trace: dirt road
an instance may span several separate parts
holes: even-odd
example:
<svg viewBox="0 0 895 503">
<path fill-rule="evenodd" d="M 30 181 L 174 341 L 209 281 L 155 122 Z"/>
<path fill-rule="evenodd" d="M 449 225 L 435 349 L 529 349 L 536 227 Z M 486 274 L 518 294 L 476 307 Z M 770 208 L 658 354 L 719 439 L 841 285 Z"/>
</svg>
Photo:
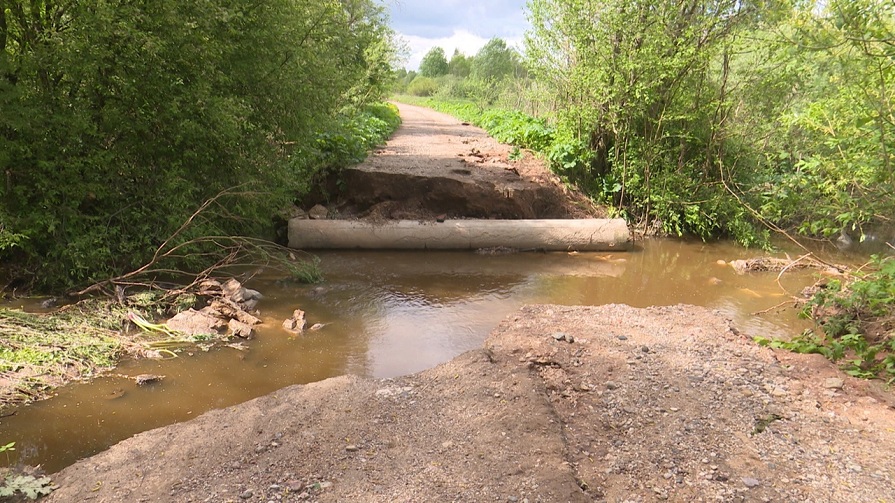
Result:
<svg viewBox="0 0 895 503">
<path fill-rule="evenodd" d="M 197 501 L 343 501 L 347 502 L 512 501 L 813 501 L 820 502 L 891 501 L 895 484 L 895 414 L 890 397 L 871 383 L 847 378 L 821 357 L 777 353 L 757 346 L 706 309 L 684 306 L 661 308 L 532 306 L 503 321 L 482 348 L 426 372 L 392 380 L 375 380 L 346 376 L 304 386 L 294 386 L 232 408 L 210 412 L 191 421 L 140 434 L 53 476 L 60 487 L 48 501 Z"/>
<path fill-rule="evenodd" d="M 658 501 L 891 502 L 895 497 L 895 411 L 891 394 L 876 383 L 848 378 L 822 357 L 776 352 L 758 346 L 709 310 L 685 306 L 639 309 L 613 305 L 598 307 L 529 306 L 504 320 L 482 347 L 426 372 L 387 381 L 345 376 L 303 386 L 294 386 L 237 406 L 208 413 L 190 421 L 143 433 L 52 476 L 59 487 L 48 502 L 266 502 L 270 501 L 373 502 L 509 502 Z M 383 149 L 382 156 L 400 157 L 411 150 L 426 151 L 427 136 L 413 119 L 414 109 L 405 108 L 405 132 Z M 448 154 L 434 154 L 438 176 L 461 161 Z M 460 150 L 470 148 L 467 126 L 453 125 Z"/>
<path fill-rule="evenodd" d="M 429 109 L 398 103 L 403 123 L 390 140 L 363 163 L 340 174 L 342 184 L 339 212 L 343 217 L 356 217 L 368 219 L 431 219 L 440 214 L 452 219 L 461 218 L 584 218 L 604 215 L 584 195 L 566 187 L 547 167 L 544 160 L 527 151 L 513 152 L 513 148 L 495 141 L 479 128 L 463 123 L 452 117 Z"/>
</svg>

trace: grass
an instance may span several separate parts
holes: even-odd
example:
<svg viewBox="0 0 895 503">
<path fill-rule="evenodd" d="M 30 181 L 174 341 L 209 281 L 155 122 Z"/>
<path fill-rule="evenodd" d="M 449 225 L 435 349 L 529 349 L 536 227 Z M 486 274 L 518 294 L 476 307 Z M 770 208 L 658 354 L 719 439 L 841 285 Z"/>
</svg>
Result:
<svg viewBox="0 0 895 503">
<path fill-rule="evenodd" d="M 67 381 L 88 378 L 112 367 L 118 359 L 125 343 L 120 332 L 125 309 L 112 303 L 98 300 L 89 300 L 46 314 L 27 313 L 17 310 L 0 308 L 0 375 L 3 379 L 3 384 L 0 388 L 0 406 L 27 401 L 41 397 L 47 390 Z"/>
</svg>

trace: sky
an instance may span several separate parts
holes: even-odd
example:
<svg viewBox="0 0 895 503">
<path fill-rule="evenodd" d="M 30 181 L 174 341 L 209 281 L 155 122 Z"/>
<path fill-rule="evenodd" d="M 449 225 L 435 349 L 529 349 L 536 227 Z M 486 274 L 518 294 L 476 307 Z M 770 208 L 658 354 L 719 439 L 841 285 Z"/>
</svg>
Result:
<svg viewBox="0 0 895 503">
<path fill-rule="evenodd" d="M 526 0 L 380 0 L 389 10 L 392 27 L 407 44 L 409 52 L 405 66 L 408 70 L 417 70 L 422 57 L 434 47 L 439 46 L 445 50 L 446 56 L 449 60 L 456 49 L 468 56 L 472 56 L 493 37 L 502 38 L 509 45 L 521 50 L 524 33 L 529 26 L 523 10 Z"/>
</svg>

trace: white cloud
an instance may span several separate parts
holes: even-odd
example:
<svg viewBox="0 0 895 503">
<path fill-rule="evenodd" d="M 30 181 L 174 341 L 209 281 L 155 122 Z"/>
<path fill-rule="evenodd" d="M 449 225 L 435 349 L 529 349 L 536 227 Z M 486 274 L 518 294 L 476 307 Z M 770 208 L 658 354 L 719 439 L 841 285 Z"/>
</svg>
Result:
<svg viewBox="0 0 895 503">
<path fill-rule="evenodd" d="M 410 70 L 417 70 L 422 57 L 435 46 L 443 48 L 449 60 L 456 48 L 468 56 L 472 56 L 493 37 L 500 37 L 509 45 L 521 51 L 523 34 L 528 25 L 523 12 L 524 0 L 441 0 L 437 3 L 430 0 L 378 0 L 389 8 L 392 26 L 408 45 L 409 52 L 405 67 Z"/>
</svg>

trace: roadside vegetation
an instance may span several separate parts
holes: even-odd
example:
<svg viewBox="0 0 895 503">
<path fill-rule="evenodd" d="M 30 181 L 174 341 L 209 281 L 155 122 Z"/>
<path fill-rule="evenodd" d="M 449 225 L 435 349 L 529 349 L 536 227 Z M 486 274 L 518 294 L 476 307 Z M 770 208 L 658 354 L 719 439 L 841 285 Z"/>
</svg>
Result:
<svg viewBox="0 0 895 503">
<path fill-rule="evenodd" d="M 760 344 L 801 353 L 812 353 L 821 354 L 835 362 L 840 362 L 845 372 L 852 376 L 866 378 L 880 378 L 891 384 L 895 383 L 895 258 L 874 256 L 871 261 L 850 275 L 849 279 L 836 279 L 823 282 L 814 287 L 815 292 L 803 308 L 802 315 L 813 320 L 815 327 L 789 340 L 756 339 Z"/>
<path fill-rule="evenodd" d="M 769 247 L 771 234 L 784 233 L 794 241 L 834 240 L 846 246 L 855 241 L 892 239 L 895 228 L 895 42 L 895 3 L 879 0 L 742 2 L 730 0 L 703 0 L 687 2 L 602 0 L 584 3 L 555 0 L 529 0 L 527 8 L 532 27 L 519 51 L 495 39 L 475 55 L 453 54 L 449 60 L 439 47 L 425 55 L 418 72 L 399 72 L 394 92 L 398 100 L 425 105 L 482 127 L 500 140 L 535 152 L 549 162 L 552 170 L 646 234 L 728 238 L 750 247 Z M 852 375 L 895 377 L 895 341 L 892 306 L 895 295 L 893 260 L 878 258 L 846 278 L 825 283 L 811 298 L 804 315 L 815 319 L 818 328 L 791 341 L 762 341 L 798 351 L 821 353 L 844 364 Z"/>
<path fill-rule="evenodd" d="M 44 314 L 0 307 L 0 407 L 40 398 L 64 382 L 91 377 L 114 366 L 123 354 L 173 358 L 180 348 L 209 345 L 217 334 L 185 335 L 153 323 L 153 319 L 209 303 L 202 290 L 210 279 L 232 277 L 257 267 L 276 268 L 295 281 L 318 282 L 321 274 L 315 258 L 273 244 L 289 208 L 317 190 L 329 174 L 361 160 L 396 129 L 400 121 L 396 107 L 382 102 L 392 81 L 398 47 L 382 6 L 372 0 L 264 0 L 253 2 L 159 0 L 150 2 L 0 0 L 0 300 L 38 292 L 81 301 Z M 0 494 L 36 494 L 29 474 L 7 473 Z"/>
<path fill-rule="evenodd" d="M 857 241 L 880 227 L 891 226 L 895 207 L 895 170 L 892 166 L 895 131 L 892 91 L 895 80 L 895 6 L 882 0 L 754 3 L 718 0 L 681 3 L 658 0 L 633 4 L 619 0 L 578 3 L 553 0 L 529 0 L 528 9 L 532 27 L 525 40 L 524 56 L 501 41 L 492 41 L 476 55 L 454 54 L 449 61 L 438 47 L 425 57 L 418 72 L 400 72 L 395 94 L 426 98 L 432 107 L 455 114 L 544 155 L 557 173 L 646 232 L 732 238 L 747 246 L 767 246 L 770 228 L 821 240 L 845 235 Z"/>
<path fill-rule="evenodd" d="M 355 162 L 395 127 L 397 112 L 380 103 L 391 80 L 396 48 L 383 8 L 371 0 L 326 0 L 231 2 L 161 0 L 141 3 L 2 0 L 0 4 L 0 247 L 2 293 L 32 289 L 57 292 L 75 290 L 140 267 L 204 202 L 217 197 L 177 238 L 177 245 L 205 236 L 247 236 L 272 239 L 275 235 L 274 216 L 312 190 L 325 172 Z M 196 270 L 220 254 L 207 242 L 166 258 L 172 270 Z"/>
</svg>

